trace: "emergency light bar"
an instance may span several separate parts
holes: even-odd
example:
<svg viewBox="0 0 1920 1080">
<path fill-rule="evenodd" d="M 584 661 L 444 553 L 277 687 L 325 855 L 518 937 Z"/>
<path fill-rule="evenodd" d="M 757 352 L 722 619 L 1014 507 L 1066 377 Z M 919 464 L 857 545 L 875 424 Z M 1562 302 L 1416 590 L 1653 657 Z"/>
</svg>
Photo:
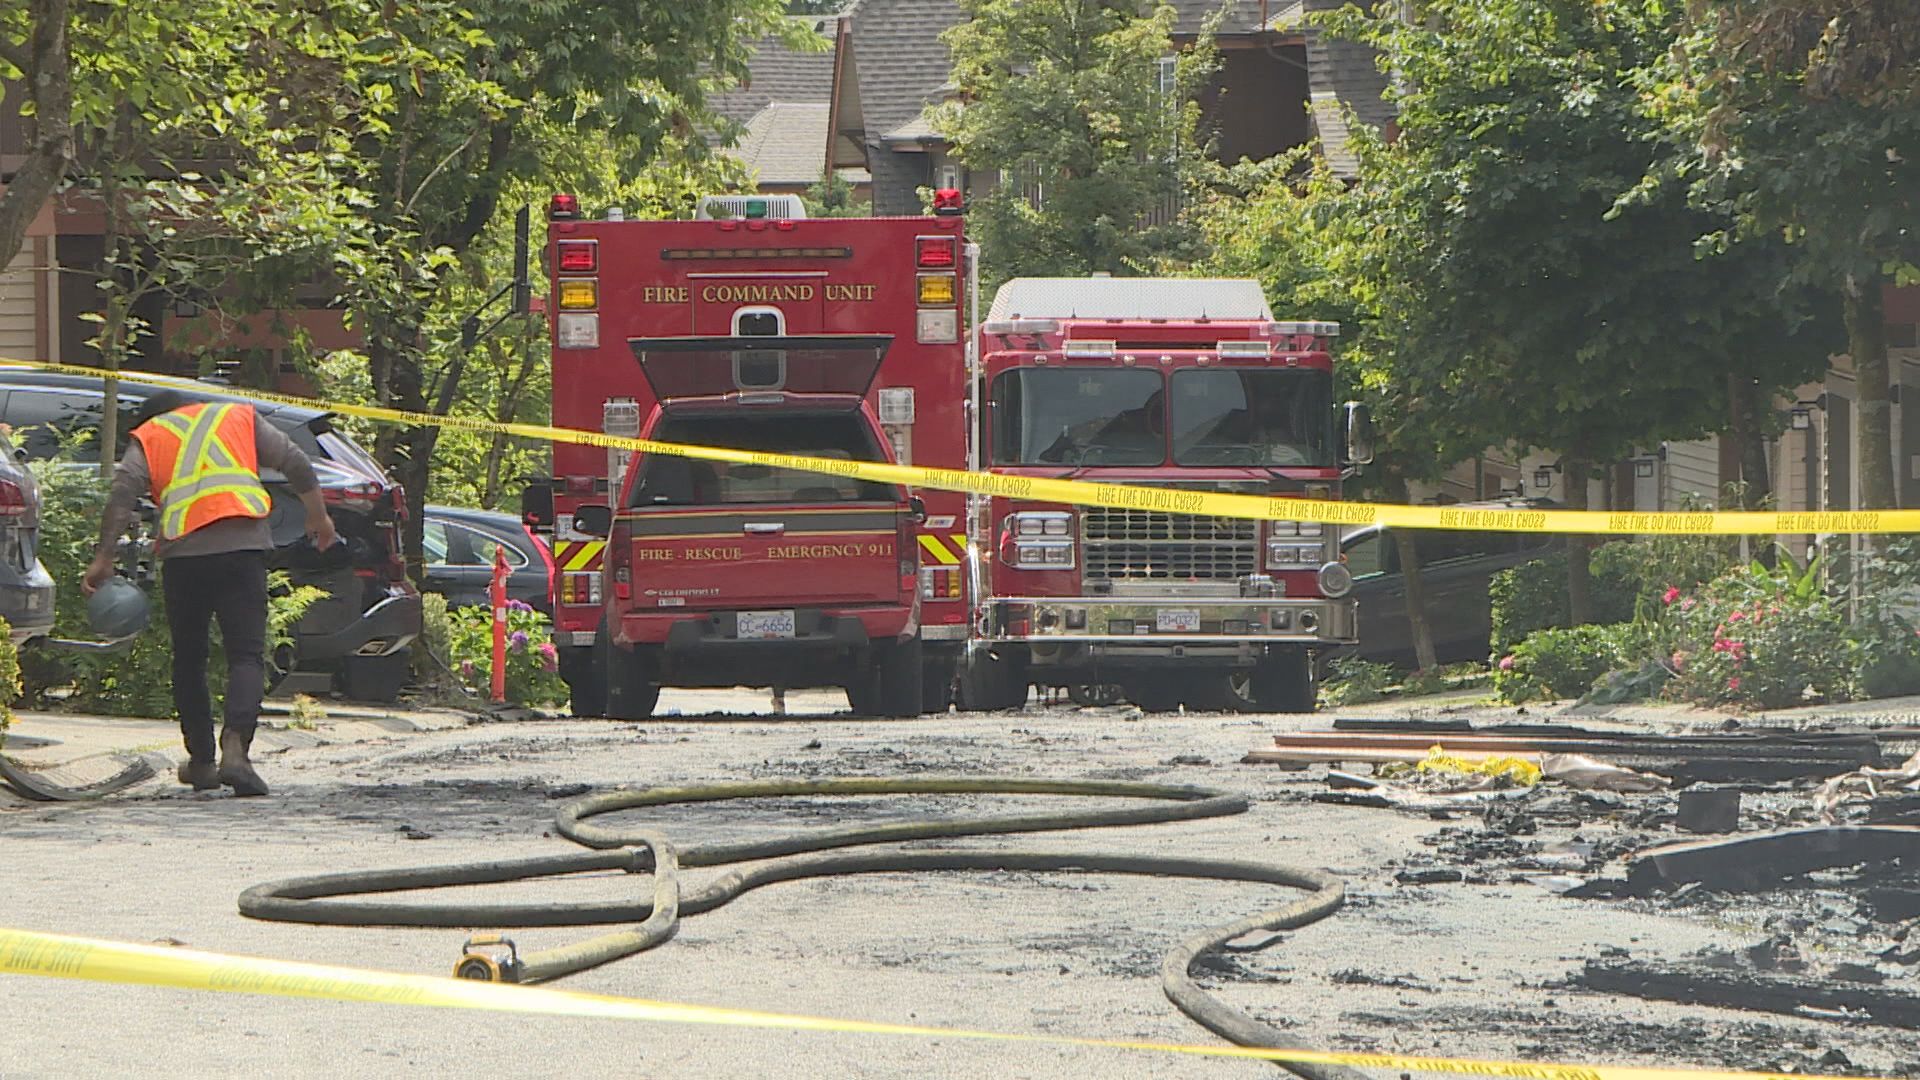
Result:
<svg viewBox="0 0 1920 1080">
<path fill-rule="evenodd" d="M 1116 355 L 1118 344 L 1116 340 L 1070 340 L 1063 343 L 1062 352 L 1065 357 L 1071 359 L 1110 359 Z"/>
<path fill-rule="evenodd" d="M 701 197 L 695 215 L 695 220 L 721 220 L 736 219 L 759 220 L 791 220 L 808 218 L 803 201 L 796 195 L 784 194 L 780 195 L 710 195 Z"/>
<path fill-rule="evenodd" d="M 982 331 L 987 334 L 1000 336 L 1023 335 L 1042 335 L 1056 333 L 1060 330 L 1059 321 L 1051 319 L 1017 319 L 989 321 L 983 324 Z"/>
<path fill-rule="evenodd" d="M 1222 358 L 1263 358 L 1270 355 L 1271 347 L 1267 341 L 1257 340 L 1228 340 L 1216 342 L 1216 352 Z"/>
<path fill-rule="evenodd" d="M 1273 336 L 1292 336 L 1337 337 L 1341 331 L 1339 322 L 1307 321 L 1269 322 L 1266 327 L 1266 332 Z"/>
</svg>

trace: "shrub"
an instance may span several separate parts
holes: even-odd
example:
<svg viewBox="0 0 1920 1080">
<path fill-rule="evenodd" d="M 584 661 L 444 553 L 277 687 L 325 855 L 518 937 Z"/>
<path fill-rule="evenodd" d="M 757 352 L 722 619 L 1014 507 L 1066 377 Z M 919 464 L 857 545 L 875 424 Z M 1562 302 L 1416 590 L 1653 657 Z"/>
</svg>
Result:
<svg viewBox="0 0 1920 1080">
<path fill-rule="evenodd" d="M 1548 628 L 1535 631 L 1497 662 L 1494 678 L 1496 693 L 1509 703 L 1576 698 L 1588 691 L 1596 681 L 1623 663 L 1629 629 L 1620 624 L 1591 624 L 1573 628 Z"/>
<path fill-rule="evenodd" d="M 0 619 L 0 746 L 4 746 L 5 734 L 12 720 L 11 706 L 19 697 L 21 689 L 19 654 L 11 639 L 11 627 L 4 619 Z"/>
<path fill-rule="evenodd" d="M 528 706 L 551 705 L 567 700 L 567 687 L 558 675 L 558 656 L 547 617 L 522 602 L 513 600 L 508 603 L 506 693 L 509 703 Z M 448 660 L 461 679 L 484 694 L 491 685 L 492 663 L 492 612 L 485 607 L 468 607 L 448 611 Z"/>
<path fill-rule="evenodd" d="M 1854 691 L 1864 697 L 1887 697 L 1920 693 L 1920 627 L 1916 627 L 1913 611 L 1920 594 L 1920 544 L 1905 538 L 1889 542 L 1883 551 L 1869 558 L 1861 569 L 1869 586 L 1859 590 L 1855 619 L 1851 632 L 1860 660 Z"/>
<path fill-rule="evenodd" d="M 1555 551 L 1536 560 L 1500 572 L 1491 579 L 1489 590 L 1492 623 L 1491 648 L 1493 657 L 1507 656 L 1515 645 L 1537 630 L 1566 627 L 1572 622 L 1567 587 L 1568 571 L 1565 551 Z M 1627 576 L 1626 561 L 1611 550 L 1625 545 L 1609 544 L 1594 551 L 1590 561 L 1595 622 L 1613 623 L 1632 618 L 1637 583 Z"/>
<path fill-rule="evenodd" d="M 1658 639 L 1672 649 L 1667 659 L 1674 674 L 1669 691 L 1695 703 L 1777 708 L 1803 704 L 1810 695 L 1827 701 L 1848 697 L 1855 683 L 1861 650 L 1850 634 L 1843 607 L 1823 589 L 1818 557 L 1803 569 L 1783 554 L 1773 570 L 1756 563 L 1721 576 L 1691 594 L 1672 588 L 1661 598 L 1665 611 Z"/>
<path fill-rule="evenodd" d="M 1381 700 L 1385 695 L 1385 689 L 1395 681 L 1395 671 L 1391 665 L 1367 660 L 1351 655 L 1335 658 L 1331 664 L 1332 675 L 1322 686 L 1320 695 L 1323 702 L 1330 706 L 1352 705 Z"/>
</svg>

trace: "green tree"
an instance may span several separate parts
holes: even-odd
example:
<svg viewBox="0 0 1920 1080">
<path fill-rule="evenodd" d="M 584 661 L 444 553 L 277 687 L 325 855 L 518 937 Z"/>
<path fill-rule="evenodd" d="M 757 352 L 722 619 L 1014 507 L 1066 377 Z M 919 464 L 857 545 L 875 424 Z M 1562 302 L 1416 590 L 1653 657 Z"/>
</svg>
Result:
<svg viewBox="0 0 1920 1080">
<path fill-rule="evenodd" d="M 27 227 L 62 180 L 74 157 L 72 122 L 73 72 L 68 0 L 29 0 L 0 12 L 0 88 L 10 84 L 23 88 L 22 101 L 15 105 L 0 92 L 0 104 L 20 113 L 26 121 L 24 156 L 0 196 L 0 266 L 21 249 Z"/>
<path fill-rule="evenodd" d="M 566 149 L 595 146 L 618 154 L 615 165 L 635 175 L 673 139 L 691 145 L 692 132 L 727 126 L 704 105 L 704 89 L 715 80 L 743 75 L 749 44 L 764 36 L 811 33 L 785 19 L 781 0 L 720 0 L 699 4 L 649 0 L 613 6 L 586 0 L 491 0 L 477 4 L 432 0 L 393 8 L 368 29 L 358 83 L 369 100 L 393 106 L 389 122 L 356 145 L 357 183 L 372 199 L 367 212 L 374 243 L 354 250 L 340 268 L 355 328 L 364 334 L 373 394 L 379 403 L 411 411 L 435 411 L 459 396 L 440 392 L 458 358 L 436 348 L 432 331 L 437 309 L 468 251 L 487 231 L 515 182 L 535 178 Z M 382 429 L 375 450 L 406 487 L 411 507 L 405 547 L 410 564 L 420 565 L 422 516 L 439 430 L 423 426 Z"/>
<path fill-rule="evenodd" d="M 1842 296 L 1859 409 L 1861 503 L 1868 508 L 1896 506 L 1883 286 L 1920 280 L 1920 138 L 1920 9 L 1902 0 L 1724 0 L 1702 7 L 1673 51 L 1649 59 L 1645 79 L 1649 112 L 1665 124 L 1674 149 L 1659 171 L 1689 185 L 1695 202 L 1731 220 L 1702 241 L 1716 250 L 1758 236 L 1783 237 L 1790 246 L 1796 277 Z"/>
<path fill-rule="evenodd" d="M 1692 200 L 1682 184 L 1643 183 L 1660 153 L 1660 127 L 1648 119 L 1632 73 L 1656 61 L 1675 45 L 1678 19 L 1658 0 L 1597 6 L 1583 0 L 1431 0 L 1421 25 L 1349 15 L 1336 25 L 1378 46 L 1398 76 L 1399 138 L 1365 157 L 1359 187 L 1391 238 L 1382 245 L 1388 281 L 1417 284 L 1425 303 L 1397 311 L 1394 379 L 1438 409 L 1485 417 L 1503 442 L 1561 454 L 1570 505 L 1584 509 L 1591 468 L 1658 441 L 1696 438 L 1728 427 L 1730 386 L 1752 385 L 1769 397 L 1822 371 L 1826 356 L 1815 296 L 1789 285 L 1785 248 L 1758 234 L 1714 257 L 1695 242 L 1727 224 L 1726 217 Z M 1588 616 L 1587 540 L 1569 539 L 1569 594 L 1577 622 Z"/>
<path fill-rule="evenodd" d="M 953 142 L 955 154 L 979 175 L 998 171 L 998 184 L 975 200 L 969 214 L 987 257 L 992 282 L 1015 276 L 1138 272 L 1158 256 L 1193 256 L 1197 232 L 1179 211 L 1208 167 L 1196 96 L 1218 62 L 1208 34 L 1193 48 L 1177 51 L 1171 38 L 1176 13 L 1170 6 L 1133 0 L 962 0 L 967 18 L 944 35 L 953 55 L 953 78 L 962 100 L 935 109 L 934 124 Z"/>
</svg>

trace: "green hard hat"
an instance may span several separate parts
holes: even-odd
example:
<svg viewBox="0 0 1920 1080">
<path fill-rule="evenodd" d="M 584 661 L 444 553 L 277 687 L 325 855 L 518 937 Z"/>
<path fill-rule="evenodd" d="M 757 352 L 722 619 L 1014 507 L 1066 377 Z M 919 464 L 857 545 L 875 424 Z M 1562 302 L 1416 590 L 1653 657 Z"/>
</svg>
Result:
<svg viewBox="0 0 1920 1080">
<path fill-rule="evenodd" d="M 87 616 L 90 627 L 97 636 L 108 639 L 121 639 L 133 636 L 146 627 L 150 614 L 150 602 L 145 592 L 127 578 L 116 573 L 87 599 Z"/>
</svg>

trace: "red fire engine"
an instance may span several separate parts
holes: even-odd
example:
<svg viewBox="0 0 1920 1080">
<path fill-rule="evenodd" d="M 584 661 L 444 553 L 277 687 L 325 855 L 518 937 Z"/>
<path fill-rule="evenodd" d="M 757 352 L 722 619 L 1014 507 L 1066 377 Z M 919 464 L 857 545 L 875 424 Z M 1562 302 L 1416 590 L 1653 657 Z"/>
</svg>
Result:
<svg viewBox="0 0 1920 1080">
<path fill-rule="evenodd" d="M 1257 282 L 1240 280 L 1094 279 L 1016 279 L 1001 287 L 980 330 L 981 376 L 972 391 L 984 400 L 984 463 L 994 473 L 1244 493 L 1338 499 L 1347 467 L 1370 458 L 1363 407 L 1334 408 L 1330 342 L 1336 323 L 1274 321 Z M 1355 640 L 1356 612 L 1334 527 L 1311 522 L 1257 521 L 1155 511 L 1064 506 L 996 497 L 975 502 L 977 638 L 963 687 L 968 705 L 993 709 L 1024 703 L 1030 684 L 1064 687 L 1076 695 L 1118 692 L 1144 709 L 1203 708 L 1307 711 L 1314 701 L 1313 652 Z"/>
<path fill-rule="evenodd" d="M 958 468 L 967 468 L 964 321 L 968 251 L 956 202 L 921 218 L 809 220 L 794 196 L 716 196 L 703 199 L 694 220 L 588 220 L 570 196 L 554 197 L 548 239 L 554 424 L 677 442 Z M 856 711 L 901 714 L 944 707 L 967 635 L 965 496 L 769 468 L 654 455 L 643 458 L 563 442 L 553 447 L 553 478 L 528 490 L 527 520 L 552 535 L 556 640 L 577 715 L 645 716 L 660 686 L 846 686 Z"/>
</svg>

